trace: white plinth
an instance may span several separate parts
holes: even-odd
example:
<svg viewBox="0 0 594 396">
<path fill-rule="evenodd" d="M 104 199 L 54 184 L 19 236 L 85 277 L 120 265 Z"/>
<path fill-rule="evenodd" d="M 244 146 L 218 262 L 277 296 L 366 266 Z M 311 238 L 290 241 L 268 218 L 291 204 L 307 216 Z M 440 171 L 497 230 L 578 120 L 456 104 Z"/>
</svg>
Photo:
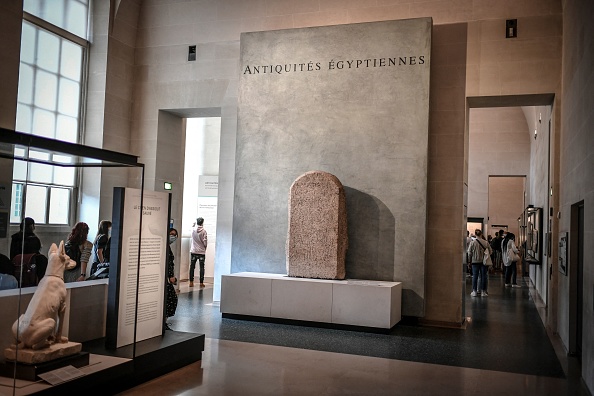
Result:
<svg viewBox="0 0 594 396">
<path fill-rule="evenodd" d="M 275 274 L 243 272 L 222 276 L 220 309 L 222 313 L 318 322 L 389 329 L 401 320 L 401 282 L 392 282 L 357 280 L 327 280 L 300 278 L 292 278 L 285 275 Z"/>
</svg>

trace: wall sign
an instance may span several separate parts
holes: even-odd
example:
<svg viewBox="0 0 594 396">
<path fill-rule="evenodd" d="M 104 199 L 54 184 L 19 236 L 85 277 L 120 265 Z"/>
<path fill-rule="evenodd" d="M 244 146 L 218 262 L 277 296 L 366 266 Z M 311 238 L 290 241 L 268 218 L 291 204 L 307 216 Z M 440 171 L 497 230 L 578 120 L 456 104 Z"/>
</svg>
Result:
<svg viewBox="0 0 594 396">
<path fill-rule="evenodd" d="M 110 263 L 110 267 L 115 266 L 114 270 L 110 270 L 107 324 L 107 342 L 110 347 L 119 347 L 161 335 L 163 326 L 165 286 L 166 250 L 168 239 L 169 193 L 150 191 L 144 191 L 141 208 L 141 190 L 132 188 L 115 188 Z M 142 232 L 139 234 L 140 215 L 142 215 Z"/>
<path fill-rule="evenodd" d="M 291 185 L 298 176 L 313 170 L 329 172 L 339 178 L 345 188 L 348 216 L 349 247 L 346 260 L 347 275 L 352 279 L 367 280 L 401 281 L 406 286 L 402 300 L 402 314 L 410 316 L 424 317 L 428 145 L 432 18 L 413 19 L 241 33 L 240 52 L 231 257 L 231 272 L 253 271 L 269 273 L 286 273 L 286 238 L 288 226 L 288 196 Z"/>
</svg>

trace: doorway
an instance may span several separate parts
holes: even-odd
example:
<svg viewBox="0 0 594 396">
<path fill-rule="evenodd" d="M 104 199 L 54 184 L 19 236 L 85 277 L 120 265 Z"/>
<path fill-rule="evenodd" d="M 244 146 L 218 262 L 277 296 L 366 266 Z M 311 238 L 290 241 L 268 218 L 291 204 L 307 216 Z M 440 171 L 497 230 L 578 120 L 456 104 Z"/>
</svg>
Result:
<svg viewBox="0 0 594 396">
<path fill-rule="evenodd" d="M 583 290 L 584 270 L 583 266 L 584 248 L 584 200 L 571 206 L 571 220 L 569 242 L 570 253 L 569 266 L 570 288 L 570 300 L 569 304 L 570 308 L 570 326 L 569 353 L 577 358 L 581 365 L 583 330 L 583 308 L 584 304 L 583 297 Z"/>
<path fill-rule="evenodd" d="M 184 175 L 184 183 L 181 229 L 181 263 L 190 263 L 190 254 L 192 229 L 198 217 L 202 217 L 204 221 L 204 228 L 207 232 L 208 238 L 205 266 L 205 284 L 214 283 L 214 262 L 216 243 L 216 237 L 219 165 L 221 126 L 221 117 L 195 117 L 186 119 Z M 182 265 L 180 269 L 180 278 L 183 282 L 189 278 L 189 265 Z M 195 279 L 200 271 L 196 267 Z"/>
<path fill-rule="evenodd" d="M 483 224 L 484 220 L 485 219 L 481 218 L 468 217 L 467 220 L 467 230 L 471 236 L 475 234 L 475 230 L 477 229 L 482 230 L 480 231 L 484 233 L 484 229 Z"/>
</svg>

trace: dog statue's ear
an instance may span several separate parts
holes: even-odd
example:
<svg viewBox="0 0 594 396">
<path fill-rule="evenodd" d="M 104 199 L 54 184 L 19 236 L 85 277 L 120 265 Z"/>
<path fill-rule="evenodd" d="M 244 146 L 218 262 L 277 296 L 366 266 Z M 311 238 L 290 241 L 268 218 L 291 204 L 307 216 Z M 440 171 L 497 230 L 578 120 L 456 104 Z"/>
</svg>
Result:
<svg viewBox="0 0 594 396">
<path fill-rule="evenodd" d="M 60 255 L 64 255 L 65 253 L 64 241 L 62 240 L 60 243 L 59 247 L 59 251 Z"/>
<path fill-rule="evenodd" d="M 53 254 L 58 252 L 58 248 L 55 243 L 52 243 L 48 252 L 48 257 L 52 255 Z"/>
</svg>

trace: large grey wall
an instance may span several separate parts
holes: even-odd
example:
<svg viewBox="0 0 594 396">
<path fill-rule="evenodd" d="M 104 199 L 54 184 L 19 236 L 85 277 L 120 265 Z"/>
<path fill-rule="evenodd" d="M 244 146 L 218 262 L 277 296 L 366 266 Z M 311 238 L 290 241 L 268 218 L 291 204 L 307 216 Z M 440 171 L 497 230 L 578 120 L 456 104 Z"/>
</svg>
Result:
<svg viewBox="0 0 594 396">
<path fill-rule="evenodd" d="M 287 230 L 287 204 L 290 185 L 297 177 L 310 170 L 322 170 L 336 175 L 345 187 L 348 214 L 349 242 L 346 266 L 348 278 L 403 281 L 404 290 L 403 315 L 424 315 L 425 251 L 430 60 L 432 23 L 430 18 L 248 33 L 241 34 L 241 43 L 235 188 L 231 272 L 245 271 L 285 273 L 285 245 Z"/>
</svg>

